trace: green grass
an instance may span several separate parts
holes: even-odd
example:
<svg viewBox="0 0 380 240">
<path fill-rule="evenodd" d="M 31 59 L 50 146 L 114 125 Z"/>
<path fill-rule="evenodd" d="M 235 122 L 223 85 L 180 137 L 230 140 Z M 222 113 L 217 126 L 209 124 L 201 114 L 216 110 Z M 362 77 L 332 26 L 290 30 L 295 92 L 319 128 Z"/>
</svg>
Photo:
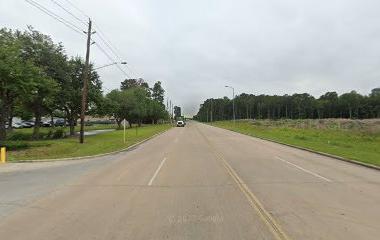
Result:
<svg viewBox="0 0 380 240">
<path fill-rule="evenodd" d="M 138 128 L 137 135 L 136 134 L 136 129 L 127 129 L 126 134 L 127 143 L 123 143 L 123 130 L 119 130 L 86 137 L 83 145 L 78 143 L 78 139 L 77 137 L 54 140 L 26 141 L 8 141 L 8 144 L 25 144 L 20 150 L 8 151 L 8 161 L 39 159 L 49 159 L 73 157 L 77 157 L 90 155 L 94 155 L 116 151 L 125 148 L 145 139 L 170 128 L 171 126 L 167 124 L 161 124 L 159 125 L 148 125 Z M 88 126 L 86 130 L 91 129 Z"/>
<path fill-rule="evenodd" d="M 338 129 L 309 127 L 301 128 L 284 124 L 279 121 L 271 121 L 275 124 L 262 124 L 263 121 L 254 121 L 237 121 L 235 126 L 232 121 L 218 121 L 211 124 L 215 126 L 231 130 L 247 135 L 269 139 L 306 148 L 339 156 L 346 158 L 355 160 L 380 166 L 380 132 L 363 131 L 356 129 Z"/>
</svg>

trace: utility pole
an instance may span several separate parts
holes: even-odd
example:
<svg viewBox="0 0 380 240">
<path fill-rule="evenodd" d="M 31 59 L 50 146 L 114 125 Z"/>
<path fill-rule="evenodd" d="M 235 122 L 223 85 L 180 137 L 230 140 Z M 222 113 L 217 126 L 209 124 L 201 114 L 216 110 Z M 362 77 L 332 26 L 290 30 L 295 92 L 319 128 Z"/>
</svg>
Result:
<svg viewBox="0 0 380 240">
<path fill-rule="evenodd" d="M 213 122 L 213 99 L 211 99 L 211 113 L 210 118 L 211 116 L 211 122 Z"/>
<path fill-rule="evenodd" d="M 230 86 L 226 86 L 224 87 L 232 89 L 233 96 L 232 100 L 233 114 L 233 119 L 234 125 L 236 121 L 235 112 L 235 95 L 234 88 Z"/>
<path fill-rule="evenodd" d="M 86 57 L 85 64 L 83 72 L 83 79 L 82 100 L 81 106 L 80 125 L 81 123 L 80 130 L 80 143 L 83 144 L 84 142 L 84 135 L 85 115 L 87 103 L 88 88 L 89 74 L 90 69 L 89 68 L 89 63 L 90 49 L 91 43 L 92 27 L 92 23 L 91 19 L 89 19 L 87 35 L 87 44 Z"/>
<path fill-rule="evenodd" d="M 172 115 L 172 109 L 171 111 L 172 107 L 172 103 L 170 99 L 169 109 L 168 110 L 170 118 L 170 123 L 173 124 Z"/>
</svg>

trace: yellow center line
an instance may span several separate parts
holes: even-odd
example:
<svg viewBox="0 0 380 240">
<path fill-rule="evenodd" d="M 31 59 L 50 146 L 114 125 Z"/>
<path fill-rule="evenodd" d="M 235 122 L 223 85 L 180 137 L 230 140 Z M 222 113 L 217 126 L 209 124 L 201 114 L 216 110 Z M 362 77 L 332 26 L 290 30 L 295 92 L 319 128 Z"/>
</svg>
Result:
<svg viewBox="0 0 380 240">
<path fill-rule="evenodd" d="M 238 186 L 249 202 L 251 206 L 255 209 L 259 216 L 268 227 L 271 232 L 275 237 L 276 239 L 281 240 L 290 240 L 290 239 L 275 220 L 264 207 L 258 199 L 254 194 L 249 188 L 225 159 L 216 149 L 205 135 L 196 127 L 196 128 L 200 134 L 205 140 L 209 146 L 215 156 L 222 164 L 222 165 Z"/>
</svg>

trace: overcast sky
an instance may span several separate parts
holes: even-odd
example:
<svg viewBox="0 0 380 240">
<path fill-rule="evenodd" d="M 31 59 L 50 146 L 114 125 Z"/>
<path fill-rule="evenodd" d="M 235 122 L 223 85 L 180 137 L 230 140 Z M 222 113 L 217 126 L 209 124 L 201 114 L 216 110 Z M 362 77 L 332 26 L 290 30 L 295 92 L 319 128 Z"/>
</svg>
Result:
<svg viewBox="0 0 380 240">
<path fill-rule="evenodd" d="M 340 93 L 355 90 L 367 95 L 372 88 L 380 87 L 380 1 L 376 0 L 236 0 L 110 0 L 69 0 L 94 19 L 95 23 L 117 49 L 120 56 L 130 64 L 130 69 L 125 69 L 131 77 L 144 77 L 152 86 L 155 81 L 161 81 L 167 92 L 167 96 L 187 114 L 192 115 L 196 113 L 201 102 L 209 97 L 231 96 L 231 91 L 223 86 L 230 85 L 235 87 L 237 94 L 244 92 L 258 94 L 287 94 L 307 92 L 317 97 L 327 91 L 336 91 Z M 53 40 L 64 44 L 67 54 L 85 56 L 85 38 L 33 7 L 23 0 L 0 0 L 0 27 L 25 29 L 27 25 L 31 25 L 41 32 L 52 36 Z M 114 66 L 99 71 L 106 90 L 118 88 L 125 75 Z M 84 29 L 84 25 L 65 12 L 50 0 L 34 0 Z M 100 66 L 110 62 L 97 47 L 92 46 L 91 61 Z M 54 0 L 85 21 L 85 15 L 71 7 L 66 0 Z"/>
</svg>

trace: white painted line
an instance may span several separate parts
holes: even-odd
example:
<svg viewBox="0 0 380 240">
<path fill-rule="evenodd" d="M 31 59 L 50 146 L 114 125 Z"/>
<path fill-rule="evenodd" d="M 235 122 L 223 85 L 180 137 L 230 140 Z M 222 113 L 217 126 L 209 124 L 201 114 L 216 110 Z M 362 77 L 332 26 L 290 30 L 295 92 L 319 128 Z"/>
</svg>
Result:
<svg viewBox="0 0 380 240">
<path fill-rule="evenodd" d="M 159 172 L 166 160 L 166 158 L 164 158 L 161 162 L 154 174 L 150 180 L 148 184 L 148 186 L 151 186 L 155 178 L 158 174 Z"/>
<path fill-rule="evenodd" d="M 295 167 L 301 170 L 314 176 L 324 180 L 328 182 L 332 182 L 333 181 L 329 179 L 320 175 L 309 170 L 303 168 L 293 163 L 287 161 L 279 157 L 275 157 L 279 160 Z"/>
</svg>

